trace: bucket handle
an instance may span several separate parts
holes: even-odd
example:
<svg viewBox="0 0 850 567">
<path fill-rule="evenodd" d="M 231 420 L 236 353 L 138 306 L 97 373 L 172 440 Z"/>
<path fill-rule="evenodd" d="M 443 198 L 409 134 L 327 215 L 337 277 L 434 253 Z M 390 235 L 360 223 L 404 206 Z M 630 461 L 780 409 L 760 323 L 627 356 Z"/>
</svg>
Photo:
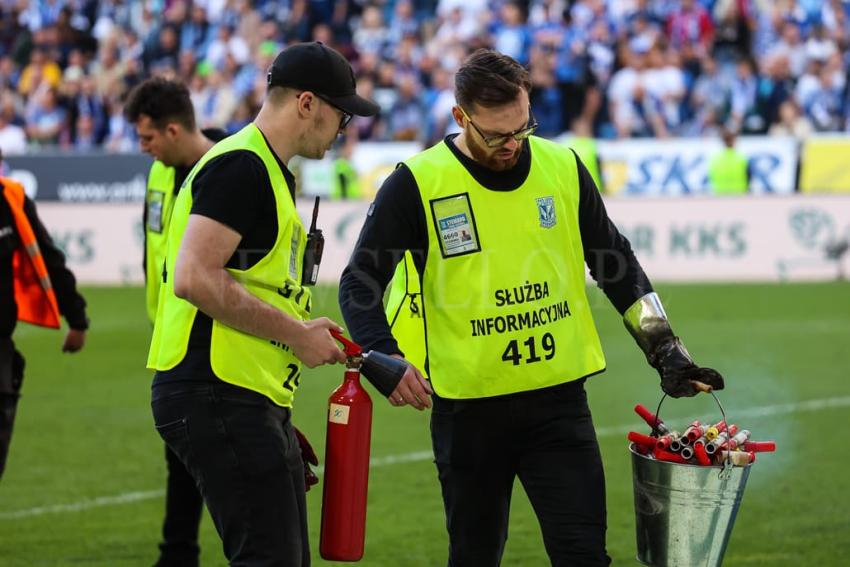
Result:
<svg viewBox="0 0 850 567">
<path fill-rule="evenodd" d="M 718 477 L 722 480 L 726 479 L 730 477 L 733 466 L 731 462 L 730 452 L 727 448 L 726 458 L 723 464 L 722 470 L 718 473 Z M 658 404 L 655 414 L 655 421 L 652 425 L 652 433 L 655 435 L 660 435 L 660 431 L 658 431 L 657 426 L 660 421 L 660 410 L 663 402 L 668 396 L 668 394 L 664 393 Z M 713 391 L 707 391 L 714 399 L 720 411 L 724 425 L 724 430 L 728 432 L 728 423 L 725 411 L 719 400 Z"/>
</svg>

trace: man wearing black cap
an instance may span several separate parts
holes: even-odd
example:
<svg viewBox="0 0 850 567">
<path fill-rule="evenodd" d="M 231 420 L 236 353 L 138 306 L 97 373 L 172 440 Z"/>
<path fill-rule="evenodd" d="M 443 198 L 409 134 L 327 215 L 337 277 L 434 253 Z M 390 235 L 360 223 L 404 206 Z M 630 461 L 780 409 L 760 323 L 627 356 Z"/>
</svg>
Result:
<svg viewBox="0 0 850 567">
<path fill-rule="evenodd" d="M 158 432 L 190 472 L 202 494 L 224 544 L 224 552 L 231 565 L 271 565 L 304 566 L 310 563 L 306 516 L 304 465 L 290 417 L 302 363 L 309 367 L 345 360 L 329 331 L 340 326 L 326 318 L 308 320 L 311 308 L 310 275 L 302 268 L 307 235 L 294 207 L 295 179 L 285 164 L 295 155 L 321 159 L 353 115 L 375 115 L 379 107 L 356 95 L 353 71 L 342 55 L 320 43 L 296 44 L 279 53 L 268 74 L 268 95 L 255 121 L 210 149 L 189 174 L 173 209 L 148 367 L 157 370 L 152 389 L 152 408 Z"/>
</svg>

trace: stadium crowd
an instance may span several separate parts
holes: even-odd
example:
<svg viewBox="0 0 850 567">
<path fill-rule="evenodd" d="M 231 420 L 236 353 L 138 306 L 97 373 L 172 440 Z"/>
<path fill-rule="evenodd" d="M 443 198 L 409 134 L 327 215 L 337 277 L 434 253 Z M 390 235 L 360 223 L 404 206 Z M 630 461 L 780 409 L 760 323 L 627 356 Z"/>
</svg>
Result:
<svg viewBox="0 0 850 567">
<path fill-rule="evenodd" d="M 151 74 L 181 77 L 188 83 L 201 126 L 236 131 L 253 118 L 265 95 L 266 71 L 277 52 L 287 43 L 316 39 L 339 49 L 354 63 L 360 93 L 379 102 L 383 110 L 378 118 L 357 118 L 349 128 L 359 140 L 416 140 L 433 143 L 455 128 L 449 111 L 454 103 L 452 76 L 464 57 L 479 46 L 493 47 L 528 65 L 533 77 L 532 109 L 543 136 L 554 137 L 566 131 L 603 138 L 714 136 L 721 127 L 745 134 L 783 134 L 802 137 L 812 132 L 850 131 L 850 2 L 843 0 L 547 0 L 488 2 L 484 0 L 196 0 L 0 0 L 0 146 L 8 155 L 53 146 L 83 150 L 101 146 L 113 151 L 136 150 L 133 130 L 123 116 L 122 103 L 129 89 Z"/>
</svg>

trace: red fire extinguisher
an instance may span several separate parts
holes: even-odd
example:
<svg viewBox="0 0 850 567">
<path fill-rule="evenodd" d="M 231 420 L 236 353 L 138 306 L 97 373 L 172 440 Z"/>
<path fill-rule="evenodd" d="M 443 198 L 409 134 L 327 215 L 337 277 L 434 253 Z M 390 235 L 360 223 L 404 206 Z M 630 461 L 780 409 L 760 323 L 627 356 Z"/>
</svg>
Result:
<svg viewBox="0 0 850 567">
<path fill-rule="evenodd" d="M 339 333 L 332 331 L 333 336 L 342 343 L 347 357 L 344 381 L 329 397 L 320 544 L 320 554 L 323 559 L 337 561 L 359 561 L 364 553 L 367 496 L 372 416 L 372 400 L 360 383 L 360 368 L 363 358 L 360 346 L 345 338 Z"/>
</svg>

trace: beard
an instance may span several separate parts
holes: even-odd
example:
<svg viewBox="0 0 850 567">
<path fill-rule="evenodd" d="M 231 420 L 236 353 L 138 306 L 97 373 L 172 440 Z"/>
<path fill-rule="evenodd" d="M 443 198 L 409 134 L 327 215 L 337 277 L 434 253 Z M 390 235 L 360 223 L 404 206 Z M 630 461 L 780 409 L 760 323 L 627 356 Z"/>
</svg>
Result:
<svg viewBox="0 0 850 567">
<path fill-rule="evenodd" d="M 505 171 L 513 168 L 518 162 L 523 146 L 524 141 L 521 141 L 511 156 L 500 157 L 499 154 L 505 151 L 501 148 L 490 148 L 470 136 L 467 139 L 467 145 L 475 161 L 488 169 L 495 171 Z"/>
</svg>

